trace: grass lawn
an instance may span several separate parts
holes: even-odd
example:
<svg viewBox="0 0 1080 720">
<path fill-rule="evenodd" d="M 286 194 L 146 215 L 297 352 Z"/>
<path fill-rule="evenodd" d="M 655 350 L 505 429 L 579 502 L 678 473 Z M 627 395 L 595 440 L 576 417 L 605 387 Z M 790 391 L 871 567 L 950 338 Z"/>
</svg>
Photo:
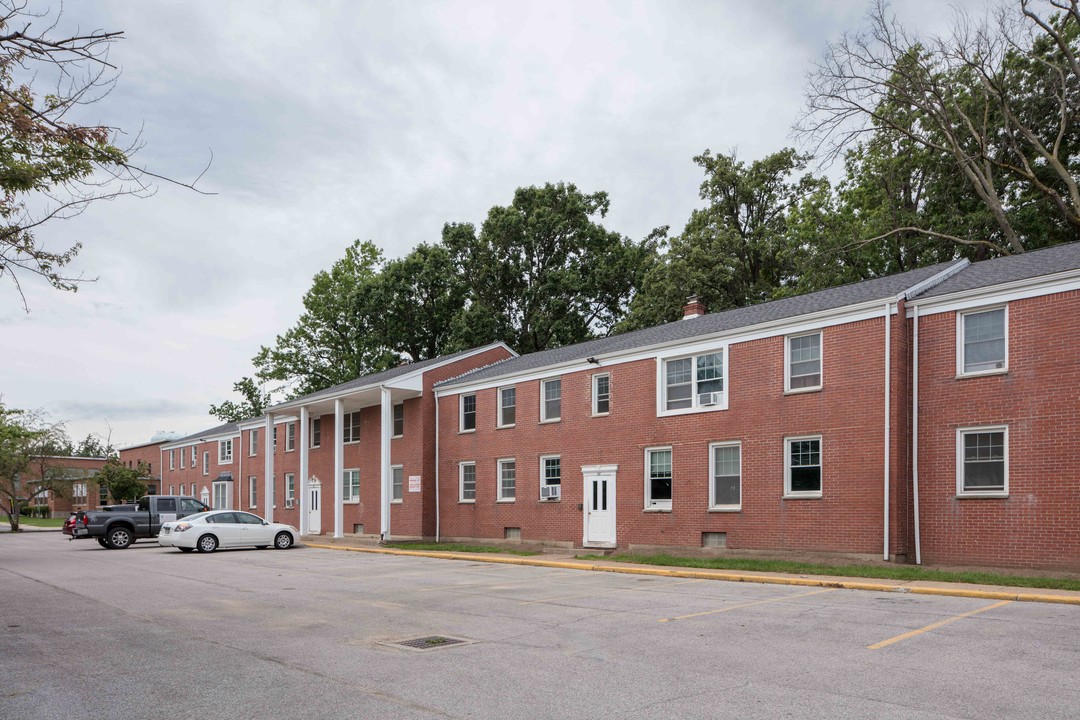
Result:
<svg viewBox="0 0 1080 720">
<path fill-rule="evenodd" d="M 502 553 L 523 556 L 529 556 L 541 554 L 537 551 L 523 550 L 498 546 L 472 545 L 461 543 L 417 543 L 405 542 L 395 543 L 385 544 L 385 547 L 404 550 L 433 551 L 468 553 Z"/>
<path fill-rule="evenodd" d="M 50 527 L 61 528 L 66 518 L 33 518 L 22 516 L 19 521 L 21 525 L 25 525 L 37 527 Z"/>
<path fill-rule="evenodd" d="M 790 561 L 744 558 L 702 558 L 680 557 L 662 554 L 646 555 L 619 553 L 611 556 L 577 556 L 582 559 L 605 560 L 641 564 L 704 569 L 771 572 L 806 575 L 829 575 L 861 578 L 955 582 L 1018 587 L 1080 591 L 1080 580 L 1065 578 L 1043 577 L 1027 577 L 977 571 L 947 571 L 911 565 L 882 566 L 864 565 L 824 565 Z"/>
</svg>

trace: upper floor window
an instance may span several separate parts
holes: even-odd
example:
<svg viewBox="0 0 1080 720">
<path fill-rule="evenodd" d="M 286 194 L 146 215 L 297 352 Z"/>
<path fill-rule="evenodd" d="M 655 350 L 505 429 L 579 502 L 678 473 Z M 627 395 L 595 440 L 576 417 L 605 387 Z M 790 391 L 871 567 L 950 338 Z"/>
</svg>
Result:
<svg viewBox="0 0 1080 720">
<path fill-rule="evenodd" d="M 461 432 L 466 432 L 475 430 L 476 426 L 476 395 L 474 394 L 460 396 L 459 411 L 459 428 Z"/>
<path fill-rule="evenodd" d="M 321 417 L 316 417 L 310 419 L 311 437 L 310 444 L 311 448 L 317 448 L 321 446 Z"/>
<path fill-rule="evenodd" d="M 344 443 L 360 442 L 360 411 L 349 413 L 344 414 L 342 433 Z"/>
<path fill-rule="evenodd" d="M 561 419 L 561 377 L 556 379 L 541 381 L 541 422 L 554 421 Z"/>
<path fill-rule="evenodd" d="M 986 427 L 961 429 L 957 430 L 957 493 L 961 495 L 972 495 L 989 494 L 998 496 L 1008 494 L 1008 428 L 1004 426 Z"/>
<path fill-rule="evenodd" d="M 645 450 L 645 469 L 646 473 L 645 500 L 645 508 L 650 509 L 671 509 L 672 497 L 672 448 L 651 448 Z"/>
<path fill-rule="evenodd" d="M 499 404 L 498 427 L 507 427 L 515 425 L 516 419 L 516 387 L 507 387 L 498 389 Z"/>
<path fill-rule="evenodd" d="M 610 376 L 607 374 L 598 374 L 592 376 L 592 411 L 593 415 L 603 415 L 608 413 L 610 408 Z"/>
<path fill-rule="evenodd" d="M 190 464 L 192 469 L 197 468 L 197 447 L 192 445 L 191 450 L 191 457 Z"/>
<path fill-rule="evenodd" d="M 393 406 L 393 437 L 402 437 L 404 429 L 404 403 L 398 403 Z"/>
<path fill-rule="evenodd" d="M 741 509 L 741 445 L 737 443 L 717 443 L 710 446 L 710 506 L 715 509 L 732 510 Z"/>
<path fill-rule="evenodd" d="M 295 451 L 296 429 L 295 422 L 291 422 L 286 425 L 286 431 L 285 452 Z"/>
<path fill-rule="evenodd" d="M 256 427 L 249 431 L 249 456 L 253 456 L 257 455 L 258 449 L 258 439 L 259 431 Z"/>
<path fill-rule="evenodd" d="M 169 450 L 169 470 L 171 471 L 175 469 L 175 459 L 174 450 Z M 130 468 L 130 463 L 129 466 Z"/>
<path fill-rule="evenodd" d="M 785 438 L 785 496 L 798 497 L 821 497 L 822 489 L 821 436 L 812 437 Z"/>
<path fill-rule="evenodd" d="M 184 448 L 180 448 L 178 452 L 179 456 L 179 465 L 180 469 L 185 469 L 186 466 L 185 461 L 186 455 L 186 451 Z"/>
<path fill-rule="evenodd" d="M 816 390 L 822 387 L 821 343 L 823 335 L 819 332 L 789 337 L 786 340 L 785 392 L 794 392 Z"/>
<path fill-rule="evenodd" d="M 958 373 L 962 375 L 999 372 L 1007 369 L 1007 312 L 1005 307 L 959 314 L 958 329 L 959 344 Z"/>
<path fill-rule="evenodd" d="M 710 407 L 721 409 L 727 406 L 724 379 L 725 351 L 667 360 L 663 364 L 664 387 L 663 392 L 663 408 L 668 411 Z"/>
<path fill-rule="evenodd" d="M 219 446 L 219 464 L 228 464 L 232 462 L 233 458 L 233 443 L 232 439 L 228 439 L 224 440 L 220 440 L 218 444 Z"/>
<path fill-rule="evenodd" d="M 209 451 L 203 451 L 202 460 L 202 474 L 205 476 L 209 474 Z"/>
</svg>

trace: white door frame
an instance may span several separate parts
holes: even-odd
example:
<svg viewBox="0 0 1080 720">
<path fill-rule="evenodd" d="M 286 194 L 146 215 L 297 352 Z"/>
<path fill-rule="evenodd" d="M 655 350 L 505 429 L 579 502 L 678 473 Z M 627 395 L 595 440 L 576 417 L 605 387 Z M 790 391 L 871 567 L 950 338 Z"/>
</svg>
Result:
<svg viewBox="0 0 1080 720">
<path fill-rule="evenodd" d="M 590 547 L 616 547 L 616 485 L 617 465 L 586 465 L 581 468 L 583 479 L 583 546 Z M 607 510 L 602 512 L 605 516 L 603 524 L 607 526 L 608 532 L 601 532 L 598 537 L 596 523 L 593 524 L 593 531 L 590 535 L 590 518 L 597 512 L 591 507 L 593 495 L 591 484 L 601 479 L 606 480 L 608 489 L 607 504 Z"/>
<path fill-rule="evenodd" d="M 312 476 L 307 483 L 307 492 L 308 494 L 306 506 L 308 515 L 306 529 L 308 534 L 315 535 L 321 534 L 321 518 L 322 514 L 321 491 L 321 482 L 316 476 Z"/>
</svg>

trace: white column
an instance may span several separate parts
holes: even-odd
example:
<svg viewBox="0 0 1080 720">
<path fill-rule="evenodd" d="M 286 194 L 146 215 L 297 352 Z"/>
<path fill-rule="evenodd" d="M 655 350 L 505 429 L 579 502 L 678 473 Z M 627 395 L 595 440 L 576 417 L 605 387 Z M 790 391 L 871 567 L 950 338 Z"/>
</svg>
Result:
<svg viewBox="0 0 1080 720">
<path fill-rule="evenodd" d="M 334 499 L 334 538 L 343 538 L 343 499 L 342 495 L 344 464 L 343 431 L 344 415 L 342 399 L 335 399 L 334 447 L 334 478 L 332 491 Z"/>
<path fill-rule="evenodd" d="M 392 493 L 391 452 L 391 438 L 393 434 L 393 406 L 390 388 L 382 387 L 381 391 L 380 456 L 380 479 L 381 539 L 384 543 L 390 540 L 390 512 Z"/>
<path fill-rule="evenodd" d="M 274 413 L 267 413 L 266 417 L 265 436 L 264 492 L 263 499 L 265 511 L 264 516 L 266 520 L 273 522 L 274 518 L 272 496 L 274 472 L 274 441 L 273 437 L 274 423 Z"/>
<path fill-rule="evenodd" d="M 308 533 L 308 499 L 307 495 L 309 470 L 309 447 L 310 443 L 309 434 L 309 414 L 306 406 L 301 406 L 300 411 L 300 467 L 299 472 L 300 476 L 299 493 L 299 517 L 298 528 L 302 536 Z"/>
</svg>

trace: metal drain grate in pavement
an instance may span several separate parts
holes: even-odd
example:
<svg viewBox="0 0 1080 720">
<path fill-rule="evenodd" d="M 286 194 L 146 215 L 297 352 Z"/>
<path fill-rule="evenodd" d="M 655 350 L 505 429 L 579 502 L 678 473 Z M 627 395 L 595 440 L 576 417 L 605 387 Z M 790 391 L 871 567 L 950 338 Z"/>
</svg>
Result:
<svg viewBox="0 0 1080 720">
<path fill-rule="evenodd" d="M 464 644 L 470 644 L 474 641 L 464 639 L 438 635 L 434 635 L 392 642 L 387 642 L 382 644 L 397 647 L 401 647 L 415 651 L 426 651 Z"/>
</svg>

